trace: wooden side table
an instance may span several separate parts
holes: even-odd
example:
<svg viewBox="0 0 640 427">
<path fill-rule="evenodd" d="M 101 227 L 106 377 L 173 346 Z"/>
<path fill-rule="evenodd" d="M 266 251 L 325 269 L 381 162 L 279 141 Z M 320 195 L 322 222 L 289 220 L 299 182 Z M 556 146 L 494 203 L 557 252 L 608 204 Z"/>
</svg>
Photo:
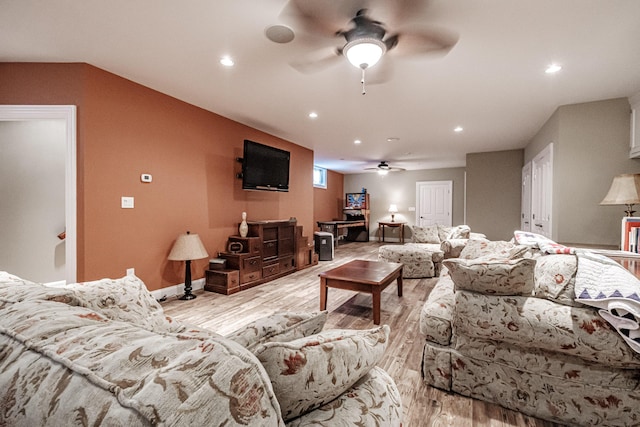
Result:
<svg viewBox="0 0 640 427">
<path fill-rule="evenodd" d="M 378 222 L 379 227 L 378 228 L 378 242 L 384 242 L 385 236 L 384 231 L 385 227 L 395 228 L 399 228 L 399 235 L 400 243 L 404 243 L 404 230 L 405 222 Z"/>
</svg>

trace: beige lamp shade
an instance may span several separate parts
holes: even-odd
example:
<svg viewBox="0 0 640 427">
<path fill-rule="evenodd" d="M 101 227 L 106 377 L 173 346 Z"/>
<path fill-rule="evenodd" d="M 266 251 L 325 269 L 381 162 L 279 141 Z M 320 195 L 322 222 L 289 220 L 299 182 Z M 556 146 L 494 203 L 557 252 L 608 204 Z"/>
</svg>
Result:
<svg viewBox="0 0 640 427">
<path fill-rule="evenodd" d="M 391 204 L 388 211 L 391 213 L 397 213 L 398 211 L 397 205 L 395 204 Z"/>
<path fill-rule="evenodd" d="M 615 176 L 608 192 L 604 199 L 601 201 L 600 205 L 625 205 L 628 207 L 628 211 L 626 211 L 629 216 L 633 213 L 632 209 L 632 205 L 640 203 L 640 174 L 623 174 Z"/>
<path fill-rule="evenodd" d="M 192 234 L 188 232 L 179 236 L 178 237 L 168 257 L 168 260 L 177 261 L 195 260 L 205 258 L 209 256 L 202 242 L 197 234 Z"/>
</svg>

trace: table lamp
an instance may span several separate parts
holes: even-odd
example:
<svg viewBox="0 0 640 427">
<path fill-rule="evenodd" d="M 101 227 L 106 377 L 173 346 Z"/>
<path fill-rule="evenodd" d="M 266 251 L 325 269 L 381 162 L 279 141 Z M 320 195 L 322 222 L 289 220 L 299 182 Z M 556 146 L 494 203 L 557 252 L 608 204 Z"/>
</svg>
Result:
<svg viewBox="0 0 640 427">
<path fill-rule="evenodd" d="M 391 222 L 394 222 L 394 217 L 396 212 L 397 214 L 398 210 L 398 209 L 396 204 L 391 204 L 388 211 L 391 213 Z"/>
<path fill-rule="evenodd" d="M 209 256 L 205 248 L 197 234 L 191 234 L 188 230 L 186 233 L 179 236 L 174 244 L 172 249 L 168 257 L 169 260 L 174 261 L 185 261 L 186 266 L 185 277 L 185 292 L 183 296 L 178 299 L 189 300 L 197 298 L 192 292 L 191 271 L 191 260 L 201 259 Z"/>
<path fill-rule="evenodd" d="M 629 218 L 631 217 L 635 211 L 633 211 L 633 205 L 640 203 L 640 174 L 623 174 L 615 176 L 608 192 L 604 199 L 600 203 L 600 205 L 626 205 L 627 209 L 625 212 Z"/>
</svg>

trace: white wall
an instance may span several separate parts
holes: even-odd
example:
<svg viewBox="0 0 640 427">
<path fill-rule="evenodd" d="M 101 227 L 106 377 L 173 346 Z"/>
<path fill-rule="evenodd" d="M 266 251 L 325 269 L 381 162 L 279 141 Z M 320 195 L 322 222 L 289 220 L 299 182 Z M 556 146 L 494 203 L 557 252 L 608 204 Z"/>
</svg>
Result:
<svg viewBox="0 0 640 427">
<path fill-rule="evenodd" d="M 0 171 L 0 239 L 3 243 L 0 247 L 0 270 L 5 270 L 24 278 L 40 282 L 65 280 L 65 243 L 56 237 L 65 229 L 65 188 L 66 124 L 64 120 L 0 121 L 0 157 L 2 164 Z"/>
</svg>

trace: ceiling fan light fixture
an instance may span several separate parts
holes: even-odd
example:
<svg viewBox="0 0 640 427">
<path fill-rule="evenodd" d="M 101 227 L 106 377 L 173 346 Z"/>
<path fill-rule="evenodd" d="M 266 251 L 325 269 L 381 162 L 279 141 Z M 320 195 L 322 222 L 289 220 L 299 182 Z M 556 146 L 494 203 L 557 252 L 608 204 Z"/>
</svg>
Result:
<svg viewBox="0 0 640 427">
<path fill-rule="evenodd" d="M 385 44 L 380 40 L 372 38 L 361 38 L 348 42 L 344 47 L 343 52 L 351 64 L 358 68 L 365 69 L 374 66 L 380 59 L 386 50 Z"/>
<path fill-rule="evenodd" d="M 379 169 L 377 172 L 379 175 L 384 176 L 388 174 L 389 170 L 387 169 Z"/>
</svg>

